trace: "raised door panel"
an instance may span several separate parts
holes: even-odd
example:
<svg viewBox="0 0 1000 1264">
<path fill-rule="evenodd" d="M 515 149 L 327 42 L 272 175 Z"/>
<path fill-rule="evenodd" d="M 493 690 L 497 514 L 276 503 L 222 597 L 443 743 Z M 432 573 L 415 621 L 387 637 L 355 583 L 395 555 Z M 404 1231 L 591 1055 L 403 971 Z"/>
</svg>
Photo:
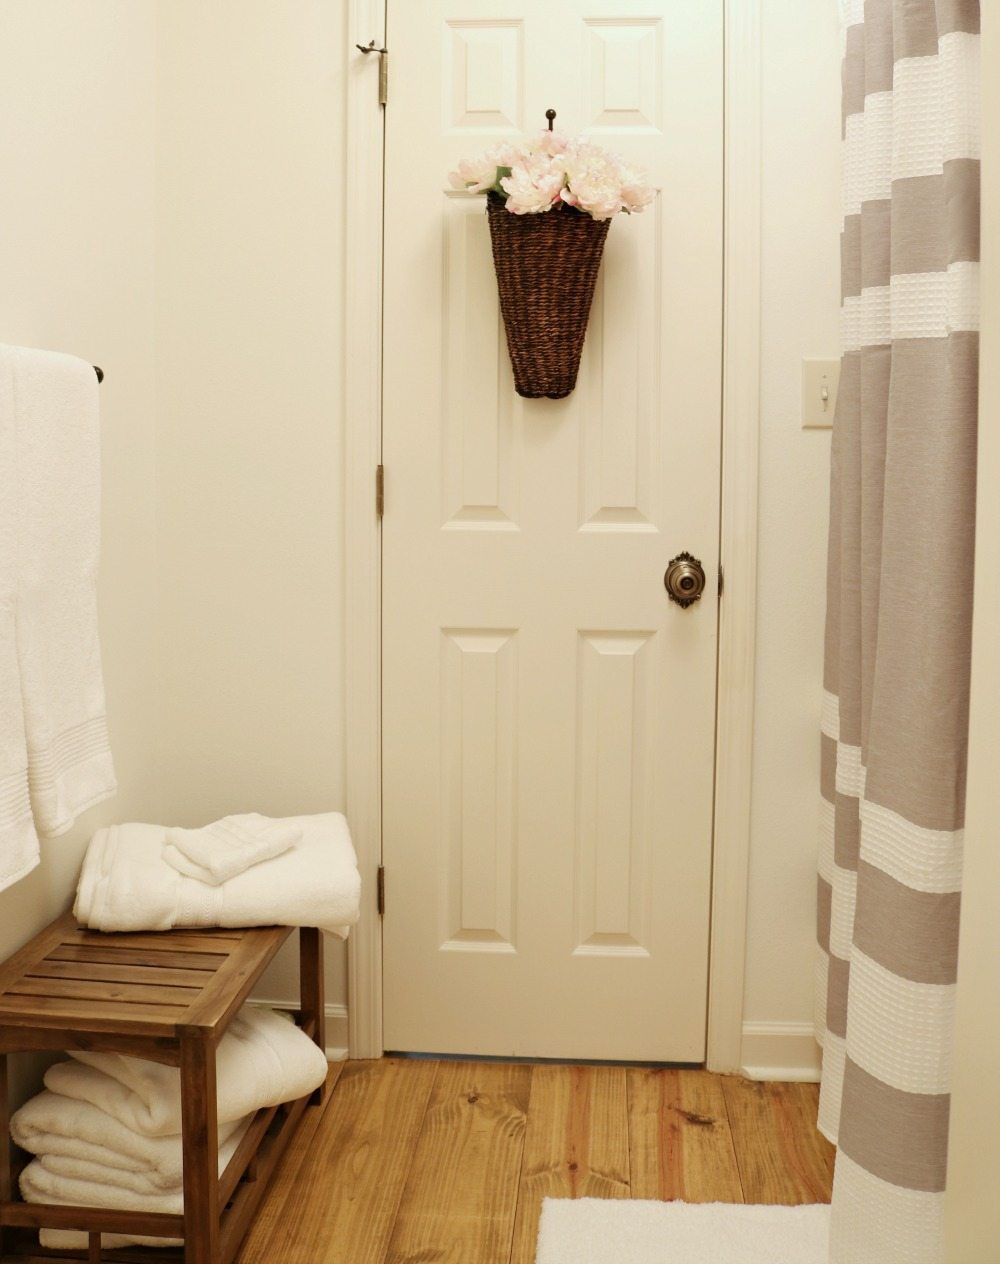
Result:
<svg viewBox="0 0 1000 1264">
<path fill-rule="evenodd" d="M 653 803 L 650 773 L 655 729 L 649 713 L 656 695 L 654 634 L 648 631 L 620 632 L 580 632 L 577 649 L 576 725 L 575 926 L 574 954 L 648 956 L 649 850 Z"/>
<path fill-rule="evenodd" d="M 481 629 L 444 629 L 442 635 L 441 694 L 441 802 L 444 845 L 442 949 L 449 951 L 513 952 L 516 930 L 517 782 L 517 636 L 513 630 Z"/>
<path fill-rule="evenodd" d="M 482 198 L 448 190 L 443 200 L 443 275 L 441 289 L 443 345 L 441 439 L 442 524 L 446 530 L 518 530 L 521 405 L 514 389 L 503 333 L 490 250 L 489 233 Z"/>
</svg>

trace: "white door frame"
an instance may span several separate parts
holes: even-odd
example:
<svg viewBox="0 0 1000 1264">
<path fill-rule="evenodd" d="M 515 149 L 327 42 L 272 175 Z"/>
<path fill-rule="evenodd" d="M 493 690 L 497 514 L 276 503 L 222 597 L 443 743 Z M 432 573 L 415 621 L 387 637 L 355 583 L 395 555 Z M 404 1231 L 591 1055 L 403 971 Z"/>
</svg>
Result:
<svg viewBox="0 0 1000 1264">
<path fill-rule="evenodd" d="M 720 610 L 717 706 L 717 748 L 708 1011 L 707 1064 L 710 1070 L 735 1073 L 741 1066 L 753 732 L 756 601 L 757 479 L 759 433 L 760 51 L 759 0 L 725 0 L 725 48 L 724 343 L 723 347 L 721 557 L 726 586 Z M 349 0 L 348 27 L 346 219 L 345 528 L 347 812 L 358 853 L 365 893 L 361 919 L 348 941 L 349 1056 L 366 1059 L 382 1055 L 382 944 L 375 894 L 381 847 L 380 523 L 375 510 L 375 473 L 381 459 L 383 113 L 378 104 L 378 57 L 357 52 L 356 44 L 384 46 L 386 0 Z"/>
</svg>

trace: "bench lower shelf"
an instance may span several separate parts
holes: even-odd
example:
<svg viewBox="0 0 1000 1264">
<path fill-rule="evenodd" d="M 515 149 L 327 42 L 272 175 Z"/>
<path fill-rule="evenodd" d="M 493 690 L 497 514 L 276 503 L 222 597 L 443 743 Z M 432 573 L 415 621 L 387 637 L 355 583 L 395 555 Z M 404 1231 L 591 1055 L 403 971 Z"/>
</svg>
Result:
<svg viewBox="0 0 1000 1264">
<path fill-rule="evenodd" d="M 260 1109 L 222 1175 L 218 1171 L 216 1047 L 266 966 L 292 931 L 287 927 L 104 934 L 78 928 L 70 915 L 60 918 L 0 967 L 0 1261 L 67 1260 L 129 1264 L 232 1264 L 294 1130 L 309 1104 L 323 1102 L 323 1087 L 293 1103 Z M 11 1053 L 91 1049 L 150 1059 L 179 1069 L 182 1125 L 184 1211 L 177 1215 L 23 1202 L 16 1198 L 19 1163 L 26 1157 L 10 1144 L 7 1063 Z M 315 927 L 299 930 L 300 998 L 297 1024 L 321 1049 L 325 1046 L 322 935 Z M 39 1228 L 75 1230 L 89 1235 L 83 1250 L 55 1251 L 39 1247 Z M 102 1233 L 182 1240 L 183 1247 L 102 1248 Z"/>
<path fill-rule="evenodd" d="M 161 1230 L 165 1238 L 183 1238 L 184 1216 L 12 1201 L 0 1204 L 0 1223 L 4 1224 L 2 1261 L 60 1260 L 83 1261 L 97 1259 L 124 1264 L 180 1264 L 184 1258 L 184 1247 L 132 1247 L 104 1250 L 98 1258 L 89 1250 L 52 1250 L 39 1247 L 37 1232 L 40 1228 L 73 1229 L 94 1233 L 138 1234 L 155 1237 Z M 220 1179 L 220 1202 L 226 1201 L 220 1219 L 220 1264 L 231 1264 L 266 1193 L 277 1164 L 309 1104 L 310 1096 L 290 1103 L 260 1111 Z"/>
</svg>

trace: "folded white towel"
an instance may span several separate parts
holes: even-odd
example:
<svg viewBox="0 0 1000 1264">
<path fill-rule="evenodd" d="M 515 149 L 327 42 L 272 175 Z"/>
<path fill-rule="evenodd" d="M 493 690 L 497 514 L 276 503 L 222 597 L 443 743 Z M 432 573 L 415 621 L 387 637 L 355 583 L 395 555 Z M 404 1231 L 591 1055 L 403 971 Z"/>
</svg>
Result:
<svg viewBox="0 0 1000 1264">
<path fill-rule="evenodd" d="M 80 1181 L 48 1172 L 36 1158 L 22 1170 L 19 1183 L 22 1195 L 27 1202 L 40 1202 L 74 1206 L 84 1206 L 174 1214 L 181 1214 L 183 1210 L 183 1193 L 179 1191 L 156 1195 L 135 1193 L 120 1186 L 88 1181 Z M 87 1245 L 87 1234 L 69 1230 L 42 1230 L 40 1234 L 41 1246 L 52 1249 L 79 1249 Z M 114 1234 L 104 1234 L 101 1243 L 107 1249 L 134 1244 L 158 1246 L 180 1245 L 179 1240 Z"/>
<path fill-rule="evenodd" d="M 160 1196 L 182 1190 L 182 1175 L 169 1184 L 164 1184 L 154 1177 L 141 1172 L 58 1154 L 41 1154 L 36 1160 L 41 1169 L 56 1177 L 109 1186 L 143 1195 Z M 220 1176 L 232 1158 L 250 1123 L 250 1119 L 239 1121 L 238 1129 L 224 1143 L 220 1144 L 218 1165 Z M 147 1140 L 167 1140 L 164 1138 L 151 1138 Z"/>
<path fill-rule="evenodd" d="M 115 793 L 116 783 L 108 739 L 98 631 L 96 585 L 99 550 L 100 448 L 98 385 L 91 365 L 74 357 L 24 348 L 6 348 L 5 355 L 12 364 L 16 447 L 15 495 L 18 517 L 17 648 L 28 758 L 28 779 L 35 824 L 40 834 L 64 834 L 82 811 Z"/>
<path fill-rule="evenodd" d="M 199 829 L 172 828 L 166 831 L 166 841 L 163 848 L 163 859 L 181 874 L 211 885 L 219 885 L 261 862 L 281 855 L 302 838 L 302 828 L 295 820 L 274 820 L 255 813 L 229 816 Z"/>
<path fill-rule="evenodd" d="M 81 1181 L 53 1174 L 42 1167 L 40 1160 L 34 1159 L 23 1170 L 20 1180 L 21 1190 L 27 1202 L 59 1202 L 71 1205 L 181 1214 L 183 1210 L 183 1193 L 181 1188 L 157 1194 L 139 1194 L 120 1185 L 91 1181 Z"/>
<path fill-rule="evenodd" d="M 28 761 L 17 651 L 16 615 L 18 586 L 20 501 L 17 456 L 18 429 L 14 403 L 14 350 L 0 345 L 0 891 L 21 879 L 39 863 L 39 845 L 31 809 L 28 782 Z"/>
<path fill-rule="evenodd" d="M 181 1186 L 183 1169 L 182 1144 L 180 1135 L 149 1137 L 130 1128 L 87 1101 L 77 1100 L 46 1090 L 27 1101 L 11 1118 L 10 1132 L 17 1145 L 40 1158 L 41 1165 L 54 1173 L 81 1179 L 120 1183 L 139 1192 L 162 1193 Z M 252 1117 L 219 1122 L 220 1155 L 228 1162 Z"/>
<path fill-rule="evenodd" d="M 217 887 L 181 875 L 162 858 L 165 827 L 143 824 L 126 824 L 98 830 L 88 847 L 79 883 L 74 913 L 81 924 L 102 931 L 166 930 L 176 927 L 269 925 L 316 926 L 346 938 L 347 928 L 359 918 L 361 881 L 346 819 L 337 812 L 289 819 L 302 829 L 302 840 L 281 855 L 258 864 Z"/>
<path fill-rule="evenodd" d="M 222 1122 L 241 1118 L 258 1109 L 305 1096 L 322 1084 L 328 1069 L 324 1052 L 285 1016 L 268 1009 L 247 1006 L 235 1017 L 216 1049 L 218 1119 Z M 90 1103 L 134 1131 L 149 1137 L 161 1137 L 182 1131 L 179 1068 L 117 1054 L 82 1052 L 72 1052 L 73 1061 L 54 1064 L 45 1072 L 44 1083 L 52 1092 Z"/>
</svg>

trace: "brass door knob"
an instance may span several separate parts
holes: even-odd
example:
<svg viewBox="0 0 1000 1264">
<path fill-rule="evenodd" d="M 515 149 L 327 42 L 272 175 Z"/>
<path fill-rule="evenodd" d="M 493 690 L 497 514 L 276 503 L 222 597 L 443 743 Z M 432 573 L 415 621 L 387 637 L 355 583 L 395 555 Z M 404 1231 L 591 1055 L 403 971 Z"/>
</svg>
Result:
<svg viewBox="0 0 1000 1264">
<path fill-rule="evenodd" d="M 685 608 L 697 601 L 703 594 L 706 582 L 705 572 L 699 560 L 687 552 L 682 552 L 670 561 L 664 576 L 664 584 L 670 600 Z"/>
</svg>

